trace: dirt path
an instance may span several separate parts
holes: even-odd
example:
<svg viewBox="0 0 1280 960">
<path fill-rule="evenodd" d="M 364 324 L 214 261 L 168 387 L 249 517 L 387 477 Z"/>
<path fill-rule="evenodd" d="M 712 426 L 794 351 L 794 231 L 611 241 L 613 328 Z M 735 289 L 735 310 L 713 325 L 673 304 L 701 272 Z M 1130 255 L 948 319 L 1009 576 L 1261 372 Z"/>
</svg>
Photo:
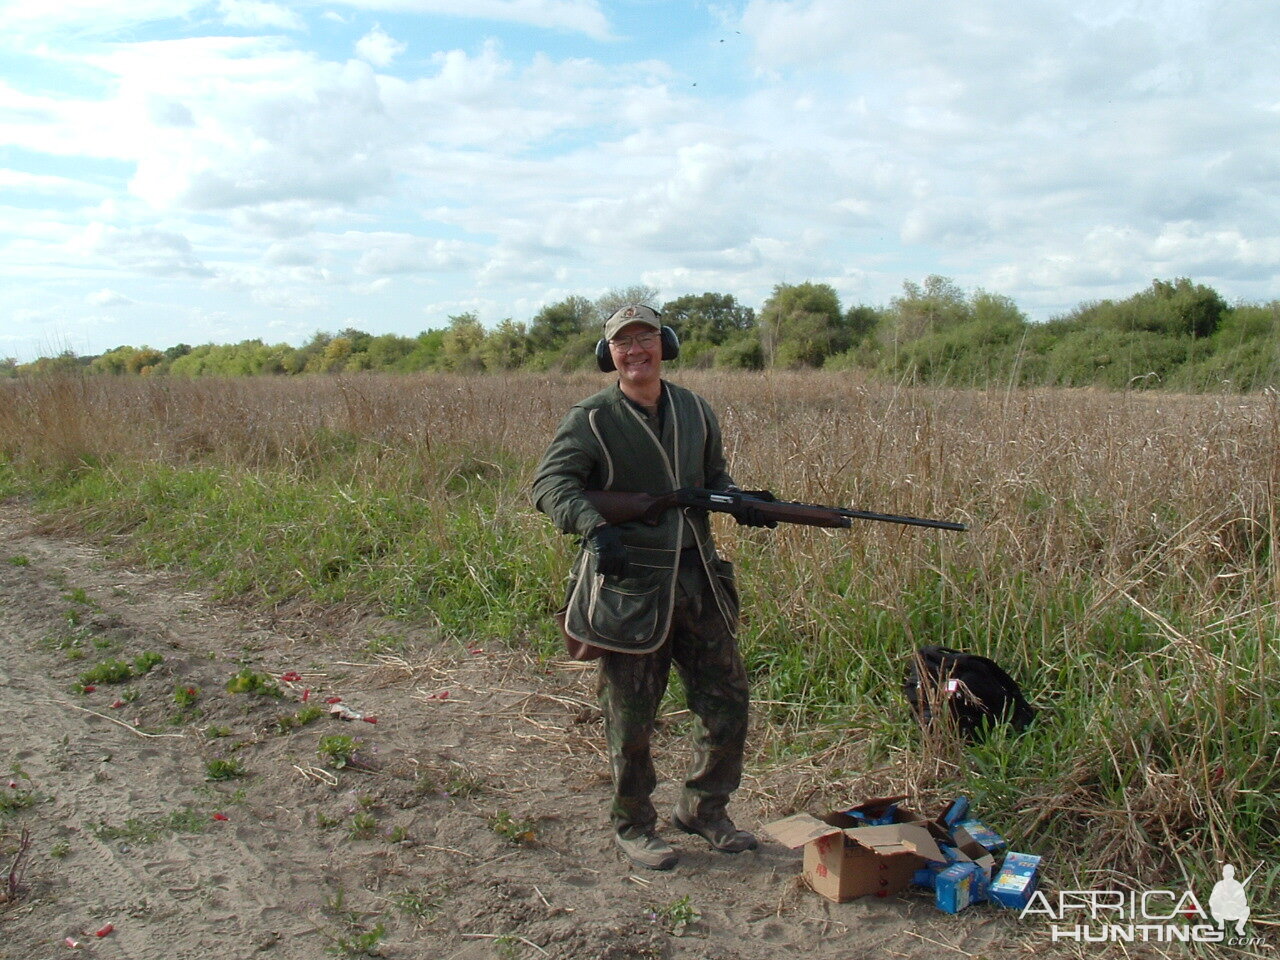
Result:
<svg viewBox="0 0 1280 960">
<path fill-rule="evenodd" d="M 0 825 L 7 868 L 23 827 L 31 831 L 23 894 L 0 908 L 0 959 L 21 960 L 79 956 L 147 960 L 268 958 L 315 960 L 328 954 L 404 958 L 692 958 L 756 960 L 787 958 L 1027 956 L 1031 951 L 1010 915 L 979 908 L 955 918 L 940 914 L 921 896 L 833 905 L 799 886 L 799 856 L 771 842 L 738 857 L 713 854 L 700 840 L 666 830 L 683 859 L 671 873 L 633 872 L 614 850 L 605 820 L 608 785 L 590 671 L 569 663 L 542 669 L 497 643 L 471 649 L 430 643 L 399 624 L 332 625 L 251 615 L 208 599 L 172 577 L 113 564 L 96 547 L 37 533 L 18 505 L 0 505 L 0 793 L 6 805 Z M 756 827 L 776 815 L 758 782 L 749 779 L 734 806 L 742 825 Z M 686 760 L 681 739 L 667 734 L 661 740 L 660 810 L 674 799 L 673 774 Z M 109 659 L 129 664 L 135 678 L 76 691 L 81 674 Z M 298 711 L 334 697 L 378 722 L 309 719 Z M 228 680 L 244 668 L 268 676 L 284 696 L 227 692 Z M 354 762 L 343 768 L 317 753 L 323 737 L 356 739 Z M 147 652 L 164 658 L 143 674 Z"/>
</svg>

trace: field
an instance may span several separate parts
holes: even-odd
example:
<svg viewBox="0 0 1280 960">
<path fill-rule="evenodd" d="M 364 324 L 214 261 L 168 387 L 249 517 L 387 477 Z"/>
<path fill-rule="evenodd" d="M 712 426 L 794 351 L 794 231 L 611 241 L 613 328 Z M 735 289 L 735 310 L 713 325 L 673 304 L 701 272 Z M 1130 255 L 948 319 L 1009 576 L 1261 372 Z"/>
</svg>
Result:
<svg viewBox="0 0 1280 960">
<path fill-rule="evenodd" d="M 1280 644 L 1276 602 L 1280 595 L 1280 396 L 1274 393 L 1230 398 L 1075 391 L 897 389 L 827 374 L 689 374 L 676 379 L 708 397 L 721 418 L 734 477 L 790 499 L 967 522 L 967 534 L 863 523 L 848 532 L 796 527 L 747 531 L 716 518 L 720 548 L 737 562 L 744 613 L 741 635 L 754 689 L 753 753 L 739 817 L 754 826 L 797 809 L 821 810 L 861 797 L 907 792 L 929 810 L 960 792 L 1019 849 L 1045 855 L 1051 888 L 1210 888 L 1226 861 L 1255 876 L 1248 887 L 1258 930 L 1273 931 L 1280 892 Z M 590 681 L 559 663 L 551 619 L 574 548 L 529 506 L 528 479 L 561 414 L 600 384 L 599 377 L 388 376 L 176 381 L 140 378 L 31 379 L 0 383 L 0 488 L 12 511 L 42 516 L 42 537 L 89 537 L 122 563 L 159 570 L 251 614 L 310 626 L 294 655 L 318 661 L 336 640 L 361 644 L 366 668 L 393 654 L 407 668 L 477 645 L 502 652 L 510 688 L 553 675 L 578 686 L 549 693 L 590 714 Z M 1029 732 L 968 747 L 945 735 L 922 737 L 903 700 L 900 683 L 912 649 L 932 642 L 990 655 L 1016 676 L 1041 714 Z M 617 956 L 696 956 L 674 939 Z M 668 710 L 673 745 L 683 722 L 677 690 Z M 617 872 L 605 841 L 588 853 Z"/>
</svg>

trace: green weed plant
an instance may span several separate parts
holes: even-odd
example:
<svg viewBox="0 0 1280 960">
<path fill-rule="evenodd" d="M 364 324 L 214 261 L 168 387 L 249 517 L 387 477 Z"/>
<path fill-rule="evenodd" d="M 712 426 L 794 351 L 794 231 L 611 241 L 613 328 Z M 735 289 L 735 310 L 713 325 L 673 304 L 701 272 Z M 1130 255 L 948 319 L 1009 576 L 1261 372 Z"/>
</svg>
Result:
<svg viewBox="0 0 1280 960">
<path fill-rule="evenodd" d="M 277 684 L 266 674 L 247 667 L 239 671 L 228 680 L 226 688 L 229 693 L 238 694 L 253 694 L 281 698 L 284 694 Z"/>
<path fill-rule="evenodd" d="M 490 819 L 490 828 L 497 834 L 513 845 L 524 846 L 534 843 L 537 838 L 537 825 L 535 820 L 528 818 L 516 818 L 509 811 L 501 810 Z"/>
<path fill-rule="evenodd" d="M 690 895 L 684 895 L 660 907 L 654 907 L 650 909 L 650 915 L 655 922 L 659 922 L 673 935 L 678 937 L 683 936 L 690 926 L 698 922 L 701 918 L 701 912 L 692 901 Z"/>
<path fill-rule="evenodd" d="M 245 776 L 247 771 L 242 761 L 235 758 L 227 759 L 217 758 L 206 762 L 206 779 L 210 781 L 225 781 L 239 778 Z"/>
<path fill-rule="evenodd" d="M 342 769 L 352 763 L 360 744 L 358 739 L 346 734 L 336 734 L 321 737 L 317 745 L 317 755 L 330 766 L 336 769 Z"/>
</svg>

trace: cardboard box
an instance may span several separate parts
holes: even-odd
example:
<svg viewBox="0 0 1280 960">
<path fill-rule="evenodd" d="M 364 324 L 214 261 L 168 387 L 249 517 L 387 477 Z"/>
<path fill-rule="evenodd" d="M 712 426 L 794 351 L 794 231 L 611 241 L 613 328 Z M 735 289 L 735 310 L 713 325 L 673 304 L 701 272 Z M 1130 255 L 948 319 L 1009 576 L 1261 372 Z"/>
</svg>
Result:
<svg viewBox="0 0 1280 960">
<path fill-rule="evenodd" d="M 916 871 L 929 861 L 945 863 L 946 859 L 925 826 L 917 821 L 859 827 L 859 820 L 838 811 L 820 819 L 807 814 L 798 814 L 765 826 L 763 831 L 791 849 L 804 848 L 804 876 L 816 892 L 838 903 L 868 895 L 887 897 L 902 891 L 907 887 Z"/>
<path fill-rule="evenodd" d="M 937 875 L 935 886 L 935 904 L 939 909 L 952 914 L 958 913 L 973 904 L 985 901 L 987 897 L 987 879 L 978 865 L 971 862 L 959 862 L 952 864 Z"/>
<path fill-rule="evenodd" d="M 952 835 L 958 844 L 963 846 L 971 842 L 975 842 L 992 854 L 998 854 L 1007 848 L 1007 841 L 1001 836 L 978 819 L 964 819 L 954 825 Z"/>
<path fill-rule="evenodd" d="M 1009 852 L 990 886 L 990 897 L 1005 907 L 1021 910 L 1028 904 L 1038 885 L 1040 856 L 1013 852 Z"/>
</svg>

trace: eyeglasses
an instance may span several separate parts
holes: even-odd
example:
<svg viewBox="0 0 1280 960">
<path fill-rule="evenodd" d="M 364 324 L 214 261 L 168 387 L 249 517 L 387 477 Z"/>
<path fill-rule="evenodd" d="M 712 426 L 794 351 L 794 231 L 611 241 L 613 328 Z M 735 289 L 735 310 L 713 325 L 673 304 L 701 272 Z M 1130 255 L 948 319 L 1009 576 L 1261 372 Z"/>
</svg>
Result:
<svg viewBox="0 0 1280 960">
<path fill-rule="evenodd" d="M 661 336 L 657 333 L 646 333 L 644 334 L 623 336 L 614 338 L 609 340 L 610 346 L 620 351 L 629 350 L 634 343 L 643 349 L 649 349 L 657 345 Z"/>
</svg>

